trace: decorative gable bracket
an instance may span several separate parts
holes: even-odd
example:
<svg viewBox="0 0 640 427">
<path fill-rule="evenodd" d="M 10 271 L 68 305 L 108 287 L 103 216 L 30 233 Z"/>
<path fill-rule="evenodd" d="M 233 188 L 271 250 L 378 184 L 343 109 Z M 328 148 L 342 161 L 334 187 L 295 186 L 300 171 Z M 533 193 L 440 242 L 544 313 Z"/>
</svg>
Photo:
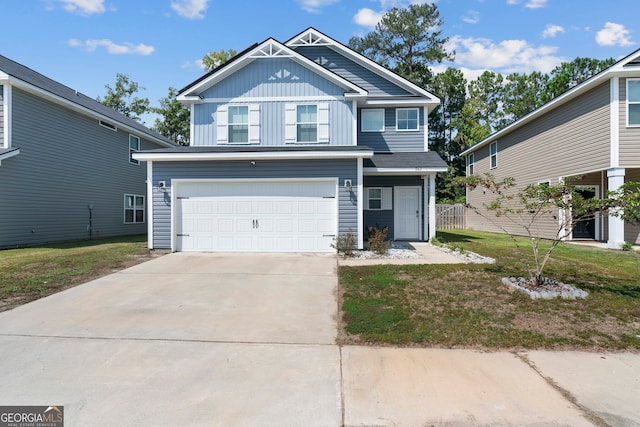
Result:
<svg viewBox="0 0 640 427">
<path fill-rule="evenodd" d="M 257 49 L 252 52 L 249 56 L 251 58 L 280 57 L 293 57 L 293 54 L 281 45 L 272 41 L 270 41 L 265 43 Z"/>
</svg>

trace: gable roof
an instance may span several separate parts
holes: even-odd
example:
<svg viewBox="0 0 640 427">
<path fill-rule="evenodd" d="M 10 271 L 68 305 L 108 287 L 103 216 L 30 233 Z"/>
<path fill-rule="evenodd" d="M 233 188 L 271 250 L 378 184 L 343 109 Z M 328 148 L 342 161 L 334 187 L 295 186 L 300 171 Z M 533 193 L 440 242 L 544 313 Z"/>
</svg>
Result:
<svg viewBox="0 0 640 427">
<path fill-rule="evenodd" d="M 56 103 L 64 105 L 77 111 L 117 125 L 133 133 L 143 135 L 148 139 L 167 147 L 175 145 L 172 141 L 138 122 L 103 104 L 79 92 L 49 78 L 21 64 L 0 55 L 0 82 L 7 81 L 12 85 L 32 93 L 46 97 Z"/>
<path fill-rule="evenodd" d="M 295 36 L 284 44 L 294 49 L 301 46 L 326 46 L 383 78 L 395 84 L 413 94 L 419 97 L 423 97 L 428 99 L 430 105 L 429 112 L 441 102 L 438 97 L 417 85 L 393 72 L 345 45 L 335 40 L 312 27 Z"/>
<path fill-rule="evenodd" d="M 288 58 L 331 81 L 335 84 L 345 89 L 346 95 L 350 95 L 356 98 L 366 96 L 367 92 L 360 87 L 305 57 L 272 38 L 269 38 L 261 43 L 255 44 L 192 83 L 181 89 L 177 96 L 178 100 L 185 103 L 200 101 L 199 94 L 257 59 L 279 57 Z"/>
<path fill-rule="evenodd" d="M 500 138 L 525 125 L 545 114 L 607 81 L 615 77 L 640 77 L 640 48 L 604 70 L 572 88 L 533 111 L 493 134 L 459 154 L 464 156 Z"/>
</svg>

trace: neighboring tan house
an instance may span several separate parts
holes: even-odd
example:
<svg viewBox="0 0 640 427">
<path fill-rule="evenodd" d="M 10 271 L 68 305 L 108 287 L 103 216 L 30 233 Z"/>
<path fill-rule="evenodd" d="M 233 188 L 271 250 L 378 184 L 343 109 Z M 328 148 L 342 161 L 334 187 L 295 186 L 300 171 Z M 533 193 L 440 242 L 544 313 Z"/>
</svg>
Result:
<svg viewBox="0 0 640 427">
<path fill-rule="evenodd" d="M 245 50 L 229 61 L 181 90 L 177 98 L 191 109 L 191 146 L 137 153 L 134 158 L 148 162 L 148 195 L 154 199 L 148 233 L 150 247 L 186 251 L 331 252 L 335 236 L 353 233 L 359 248 L 363 248 L 366 226 L 389 226 L 391 238 L 398 240 L 428 240 L 435 235 L 435 173 L 447 171 L 446 163 L 428 148 L 427 116 L 440 102 L 435 96 L 310 27 L 284 44 L 270 38 Z"/>
<path fill-rule="evenodd" d="M 491 173 L 499 180 L 508 177 L 514 178 L 519 186 L 535 183 L 548 183 L 555 185 L 572 176 L 585 196 L 602 197 L 629 181 L 640 181 L 640 49 L 620 61 L 462 153 L 467 162 L 467 175 Z M 640 227 L 628 224 L 616 217 L 602 215 L 591 221 L 586 221 L 578 224 L 569 239 L 584 239 L 607 242 L 610 247 L 620 247 L 625 241 L 640 245 Z M 491 231 L 500 230 L 470 210 L 467 216 L 468 228 Z M 478 207 L 490 200 L 490 194 L 477 189 L 467 193 L 467 202 Z M 542 237 L 553 238 L 558 228 L 558 222 L 550 219 L 543 226 Z M 517 228 L 502 222 L 510 231 L 517 232 Z"/>
<path fill-rule="evenodd" d="M 175 146 L 172 142 L 135 121 L 96 101 L 7 58 L 0 56 L 0 248 L 17 247 L 61 241 L 79 240 L 106 236 L 146 234 L 145 182 L 146 166 L 131 157 L 131 153 L 138 150 Z"/>
</svg>

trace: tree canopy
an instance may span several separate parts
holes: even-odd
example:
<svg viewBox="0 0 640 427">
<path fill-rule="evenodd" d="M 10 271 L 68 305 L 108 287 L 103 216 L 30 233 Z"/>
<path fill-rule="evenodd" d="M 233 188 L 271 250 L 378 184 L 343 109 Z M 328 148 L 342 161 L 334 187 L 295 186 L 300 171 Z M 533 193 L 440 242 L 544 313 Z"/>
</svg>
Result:
<svg viewBox="0 0 640 427">
<path fill-rule="evenodd" d="M 117 73 L 115 87 L 113 88 L 107 84 L 105 86 L 107 93 L 103 99 L 98 96 L 97 101 L 137 121 L 141 121 L 141 116 L 151 111 L 150 106 L 150 101 L 146 98 L 139 98 L 135 96 L 139 91 L 144 90 L 138 83 L 130 79 L 127 74 Z"/>
<path fill-rule="evenodd" d="M 190 113 L 176 98 L 178 90 L 170 86 L 167 97 L 160 99 L 160 107 L 151 109 L 160 116 L 155 120 L 153 129 L 162 135 L 181 145 L 189 145 L 190 125 Z"/>
<path fill-rule="evenodd" d="M 206 54 L 202 59 L 203 65 L 207 71 L 211 71 L 216 68 L 228 61 L 230 59 L 237 55 L 237 53 L 234 49 L 230 49 L 226 51 L 223 48 L 219 51 L 213 51 Z"/>
</svg>

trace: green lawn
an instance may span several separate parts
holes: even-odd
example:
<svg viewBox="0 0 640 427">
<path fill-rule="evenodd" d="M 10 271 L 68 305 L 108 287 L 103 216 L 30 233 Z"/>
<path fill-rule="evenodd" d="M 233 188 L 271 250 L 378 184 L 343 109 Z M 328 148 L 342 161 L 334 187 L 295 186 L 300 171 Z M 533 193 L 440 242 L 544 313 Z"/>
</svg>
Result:
<svg viewBox="0 0 640 427">
<path fill-rule="evenodd" d="M 416 265 L 361 267 L 340 267 L 340 278 L 344 330 L 341 340 L 346 343 L 368 343 L 455 348 L 510 349 L 557 349 L 606 350 L 640 349 L 640 253 L 625 252 L 562 244 L 555 251 L 544 275 L 590 292 L 586 300 L 534 300 L 501 283 L 501 277 L 527 275 L 509 236 L 465 230 L 438 232 L 438 239 L 443 243 L 495 258 L 496 265 Z"/>
<path fill-rule="evenodd" d="M 0 250 L 0 311 L 4 311 L 25 303 L 130 266 L 145 261 L 155 255 L 147 249 L 146 235 L 139 235 L 49 245 L 22 249 Z"/>
</svg>

